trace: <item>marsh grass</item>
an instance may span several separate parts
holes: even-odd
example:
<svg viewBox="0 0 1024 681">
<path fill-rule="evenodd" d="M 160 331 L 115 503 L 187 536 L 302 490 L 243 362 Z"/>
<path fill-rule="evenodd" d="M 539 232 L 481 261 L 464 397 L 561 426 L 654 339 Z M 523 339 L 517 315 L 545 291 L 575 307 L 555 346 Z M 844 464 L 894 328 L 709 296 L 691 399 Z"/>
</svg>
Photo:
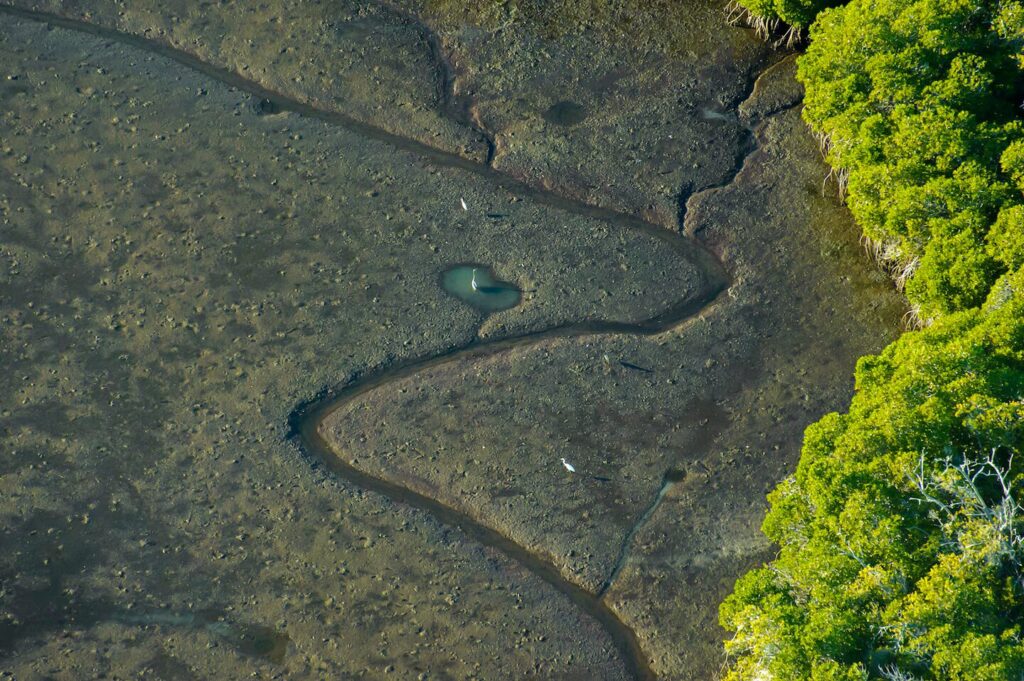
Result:
<svg viewBox="0 0 1024 681">
<path fill-rule="evenodd" d="M 741 4 L 739 0 L 731 0 L 725 7 L 726 22 L 730 25 L 753 29 L 758 38 L 766 42 L 770 42 L 775 48 L 782 47 L 791 49 L 805 42 L 806 32 L 800 25 L 788 25 L 778 17 L 768 17 L 756 14 Z"/>
<path fill-rule="evenodd" d="M 751 28 L 760 39 L 767 41 L 778 32 L 781 22 L 777 17 L 766 17 L 758 15 L 752 12 L 737 0 L 731 0 L 725 7 L 726 20 L 729 25 Z"/>
<path fill-rule="evenodd" d="M 863 233 L 860 238 L 861 244 L 868 255 L 891 279 L 899 292 L 904 292 L 907 284 L 916 272 L 920 264 L 919 256 L 906 254 L 897 242 L 874 239 Z M 902 324 L 906 329 L 913 330 L 920 329 L 930 325 L 934 319 L 922 317 L 920 305 L 912 305 L 903 316 Z"/>
</svg>

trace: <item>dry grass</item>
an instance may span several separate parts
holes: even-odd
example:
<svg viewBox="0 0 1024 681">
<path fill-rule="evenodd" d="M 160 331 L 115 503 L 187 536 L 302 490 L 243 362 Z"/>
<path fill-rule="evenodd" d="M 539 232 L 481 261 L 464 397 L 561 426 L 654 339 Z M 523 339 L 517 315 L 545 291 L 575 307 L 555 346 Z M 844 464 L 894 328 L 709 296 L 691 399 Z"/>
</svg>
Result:
<svg viewBox="0 0 1024 681">
<path fill-rule="evenodd" d="M 790 25 L 782 36 L 774 43 L 776 47 L 784 45 L 788 48 L 793 48 L 805 42 L 806 34 L 803 28 L 798 25 Z"/>
<path fill-rule="evenodd" d="M 754 14 L 747 8 L 741 5 L 738 0 L 730 0 L 725 9 L 727 23 L 736 26 L 741 26 L 753 29 L 758 38 L 767 42 L 771 42 L 774 47 L 784 46 L 788 48 L 792 48 L 803 43 L 806 35 L 802 27 L 797 25 L 787 25 L 777 17 L 769 18 Z M 780 33 L 783 26 L 785 30 Z M 773 35 L 778 37 L 773 39 Z"/>
<path fill-rule="evenodd" d="M 919 265 L 919 257 L 913 256 L 903 262 L 901 266 L 897 267 L 894 278 L 898 290 L 903 291 L 907 282 L 912 277 Z"/>
<path fill-rule="evenodd" d="M 777 32 L 782 22 L 777 18 L 768 18 L 753 14 L 750 10 L 743 6 L 736 0 L 730 0 L 725 9 L 727 24 L 752 28 L 760 39 L 767 41 Z"/>
<path fill-rule="evenodd" d="M 837 187 L 837 193 L 840 201 L 845 201 L 850 175 L 849 169 L 837 165 L 838 161 L 837 142 L 834 138 L 826 133 L 817 131 L 811 128 L 813 135 L 818 143 L 819 149 L 823 160 L 829 165 L 830 169 L 822 181 L 822 192 L 824 196 L 826 187 L 830 180 L 834 181 Z"/>
<path fill-rule="evenodd" d="M 838 197 L 841 203 L 845 201 L 849 179 L 849 170 L 845 168 L 830 167 L 829 171 L 822 180 L 822 194 L 826 194 L 826 188 L 830 180 L 836 184 Z"/>
<path fill-rule="evenodd" d="M 906 284 L 916 271 L 920 263 L 919 257 L 905 254 L 897 242 L 893 241 L 881 241 L 870 238 L 866 235 L 861 235 L 861 242 L 868 254 L 891 275 L 898 290 L 903 291 Z"/>
<path fill-rule="evenodd" d="M 826 133 L 817 131 L 811 127 L 812 134 L 818 143 L 820 153 L 823 159 L 827 161 L 828 155 L 832 148 L 832 137 Z"/>
<path fill-rule="evenodd" d="M 866 252 L 892 279 L 898 291 L 903 292 L 907 283 L 913 276 L 920 264 L 919 258 L 914 255 L 907 255 L 896 241 L 881 241 L 862 235 L 860 240 Z M 912 305 L 902 318 L 902 323 L 905 328 L 913 330 L 929 326 L 934 320 L 930 318 L 922 317 L 919 305 Z"/>
<path fill-rule="evenodd" d="M 898 262 L 902 257 L 902 251 L 895 242 L 891 242 L 876 240 L 866 235 L 862 235 L 860 239 L 862 245 L 867 253 L 879 264 L 889 270 L 893 262 Z"/>
<path fill-rule="evenodd" d="M 905 313 L 901 321 L 905 329 L 910 330 L 920 330 L 929 326 L 933 323 L 934 318 L 922 318 L 919 305 L 914 305 Z"/>
</svg>

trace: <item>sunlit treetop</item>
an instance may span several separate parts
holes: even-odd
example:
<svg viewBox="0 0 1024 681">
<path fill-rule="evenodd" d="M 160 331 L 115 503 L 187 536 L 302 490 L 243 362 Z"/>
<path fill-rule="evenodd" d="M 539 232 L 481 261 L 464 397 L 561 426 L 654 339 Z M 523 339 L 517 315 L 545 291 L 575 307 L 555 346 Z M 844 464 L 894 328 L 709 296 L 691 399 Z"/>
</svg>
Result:
<svg viewBox="0 0 1024 681">
<path fill-rule="evenodd" d="M 1024 671 L 1024 609 L 1024 528 L 1018 503 L 1024 500 L 1024 278 L 1024 270 L 999 280 L 984 307 L 950 315 L 922 331 L 907 334 L 879 355 L 862 359 L 857 368 L 857 391 L 848 414 L 831 414 L 808 429 L 798 471 L 772 493 L 763 531 L 781 547 L 777 560 L 742 577 L 721 611 L 722 625 L 736 633 L 727 645 L 734 662 L 729 680 L 894 679 L 993 681 L 1020 678 Z"/>
<path fill-rule="evenodd" d="M 906 284 L 908 296 L 924 320 L 981 304 L 995 279 L 1021 258 L 1019 239 L 1008 234 L 1021 226 L 1024 125 L 1021 62 L 1022 4 L 960 0 L 856 0 L 845 7 L 822 11 L 812 32 L 813 40 L 799 63 L 799 77 L 806 87 L 805 118 L 827 143 L 829 161 L 847 181 L 847 202 L 859 225 Z"/>
<path fill-rule="evenodd" d="M 847 414 L 830 414 L 807 430 L 797 473 L 773 491 L 763 531 L 781 548 L 777 559 L 741 578 L 721 610 L 721 624 L 735 634 L 728 644 L 730 681 L 798 680 L 1001 681 L 1024 678 L 1024 360 L 1024 8 L 1020 2 L 948 0 L 855 0 L 846 6 L 822 11 L 812 26 L 808 51 L 799 61 L 799 76 L 806 88 L 804 117 L 821 137 L 856 220 L 905 290 L 926 328 L 906 334 L 879 355 L 861 359 L 856 370 L 856 394 Z"/>
</svg>

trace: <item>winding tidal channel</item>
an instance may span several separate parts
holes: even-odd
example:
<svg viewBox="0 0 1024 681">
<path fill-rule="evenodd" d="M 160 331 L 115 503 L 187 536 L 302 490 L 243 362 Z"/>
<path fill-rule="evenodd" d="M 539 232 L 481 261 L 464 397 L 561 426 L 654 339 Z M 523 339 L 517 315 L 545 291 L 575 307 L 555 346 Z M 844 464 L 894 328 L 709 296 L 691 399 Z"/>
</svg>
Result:
<svg viewBox="0 0 1024 681">
<path fill-rule="evenodd" d="M 554 208 L 593 218 L 657 238 L 701 273 L 704 284 L 700 292 L 677 301 L 653 317 L 637 322 L 589 319 L 513 337 L 477 341 L 443 354 L 410 359 L 363 375 L 347 384 L 328 388 L 293 411 L 289 420 L 290 434 L 314 466 L 322 466 L 348 482 L 429 513 L 447 525 L 455 526 L 478 542 L 503 553 L 561 592 L 606 630 L 636 679 L 655 678 L 634 634 L 606 604 L 603 596 L 626 560 L 637 526 L 626 536 L 617 563 L 596 594 L 567 580 L 553 564 L 465 514 L 429 497 L 352 467 L 330 446 L 320 429 L 325 418 L 370 391 L 438 366 L 471 361 L 559 337 L 579 337 L 608 334 L 656 335 L 683 325 L 718 299 L 731 283 L 723 264 L 709 251 L 680 232 L 671 231 L 636 217 L 582 202 L 534 187 L 491 167 L 494 145 L 489 135 L 454 102 L 452 72 L 443 59 L 438 39 L 425 27 L 420 27 L 443 68 L 441 100 L 448 116 L 486 137 L 490 150 L 483 164 L 377 128 L 340 112 L 318 108 L 266 88 L 238 74 L 200 60 L 190 54 L 160 42 L 55 15 L 0 5 L 0 13 L 51 24 L 129 45 L 171 59 L 220 82 L 250 94 L 261 107 L 317 119 L 416 154 L 438 165 L 472 172 L 509 192 Z M 665 492 L 664 484 L 661 490 L 652 490 L 652 502 L 637 521 L 638 526 L 648 519 Z M 680 221 L 685 220 L 687 204 L 702 192 L 680 199 Z M 743 167 L 738 162 L 733 177 Z"/>
</svg>

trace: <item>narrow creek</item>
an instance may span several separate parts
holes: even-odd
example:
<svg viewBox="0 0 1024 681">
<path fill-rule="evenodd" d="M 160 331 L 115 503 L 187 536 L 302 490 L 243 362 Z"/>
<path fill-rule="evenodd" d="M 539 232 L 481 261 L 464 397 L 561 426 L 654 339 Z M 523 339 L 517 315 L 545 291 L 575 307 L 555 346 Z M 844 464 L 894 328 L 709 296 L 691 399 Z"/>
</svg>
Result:
<svg viewBox="0 0 1024 681">
<path fill-rule="evenodd" d="M 343 480 L 431 514 L 442 523 L 456 527 L 481 544 L 497 550 L 555 588 L 605 629 L 635 679 L 656 678 L 633 632 L 607 605 L 602 597 L 624 565 L 633 539 L 675 481 L 670 470 L 653 500 L 624 539 L 616 564 L 598 592 L 593 594 L 565 578 L 554 564 L 468 516 L 433 499 L 350 466 L 326 441 L 319 428 L 326 417 L 371 390 L 431 368 L 456 362 L 468 362 L 554 338 L 611 334 L 654 335 L 679 327 L 718 301 L 731 282 L 722 263 L 700 243 L 635 216 L 581 202 L 530 185 L 483 164 L 429 146 L 359 121 L 341 112 L 321 109 L 268 89 L 233 72 L 205 62 L 188 53 L 159 42 L 61 16 L 0 4 L 0 13 L 94 35 L 168 58 L 215 80 L 251 95 L 265 111 L 288 112 L 320 120 L 413 153 L 438 166 L 454 168 L 480 175 L 505 190 L 544 205 L 625 227 L 656 238 L 692 265 L 705 277 L 704 289 L 692 297 L 679 300 L 652 318 L 635 322 L 585 320 L 526 334 L 494 340 L 479 340 L 442 354 L 409 359 L 366 374 L 342 386 L 325 388 L 317 396 L 293 410 L 288 421 L 289 433 L 313 466 L 322 466 Z M 726 182 L 681 198 L 681 222 L 685 222 L 688 200 L 731 183 L 757 145 L 752 143 Z M 449 68 L 440 77 L 444 88 L 450 88 L 452 77 Z M 441 56 L 435 38 L 430 47 Z M 447 114 L 466 124 L 464 117 Z M 478 125 L 472 128 L 487 136 Z"/>
<path fill-rule="evenodd" d="M 457 362 L 469 362 L 553 338 L 590 336 L 610 334 L 654 335 L 679 326 L 709 307 L 725 291 L 725 281 L 718 281 L 701 296 L 680 303 L 656 318 L 636 323 L 597 321 L 560 326 L 534 333 L 490 341 L 479 341 L 449 352 L 398 363 L 376 372 L 371 372 L 337 389 L 326 390 L 295 410 L 289 418 L 289 432 L 314 464 L 321 464 L 340 478 L 385 496 L 394 501 L 427 511 L 446 524 L 457 527 L 474 540 L 501 552 L 558 590 L 578 607 L 599 622 L 614 642 L 635 679 L 656 679 L 631 629 L 625 625 L 605 603 L 603 595 L 623 565 L 628 546 L 639 528 L 652 513 L 669 486 L 663 485 L 654 503 L 643 514 L 627 536 L 615 568 L 598 593 L 588 591 L 569 580 L 549 561 L 467 515 L 419 493 L 351 466 L 330 445 L 321 433 L 321 424 L 331 415 L 370 391 L 430 369 Z"/>
</svg>

